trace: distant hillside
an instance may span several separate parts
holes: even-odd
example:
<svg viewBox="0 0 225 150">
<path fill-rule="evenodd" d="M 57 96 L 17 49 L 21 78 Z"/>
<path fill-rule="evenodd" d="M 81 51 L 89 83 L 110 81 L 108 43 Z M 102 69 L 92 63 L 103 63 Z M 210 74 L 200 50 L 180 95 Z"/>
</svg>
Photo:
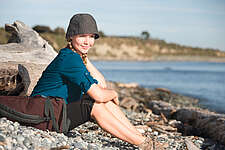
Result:
<svg viewBox="0 0 225 150">
<path fill-rule="evenodd" d="M 190 61 L 221 61 L 225 62 L 225 52 L 219 50 L 211 49 L 196 48 L 187 46 L 183 46 L 175 43 L 167 43 L 166 41 L 157 39 L 152 39 L 152 38 L 145 40 L 138 37 L 126 37 L 104 36 L 97 40 L 96 41 L 95 46 L 90 51 L 89 55 L 91 59 L 100 60 L 167 60 Z M 61 31 L 62 29 L 57 28 L 53 31 L 38 33 L 51 44 L 56 51 L 66 46 L 67 43 L 65 39 L 65 32 Z M 5 32 L 3 28 L 0 28 L 0 44 L 6 43 L 9 37 L 9 34 Z"/>
<path fill-rule="evenodd" d="M 9 39 L 11 34 L 6 32 L 5 29 L 0 27 L 0 44 L 4 44 L 7 43 L 8 39 Z"/>
</svg>

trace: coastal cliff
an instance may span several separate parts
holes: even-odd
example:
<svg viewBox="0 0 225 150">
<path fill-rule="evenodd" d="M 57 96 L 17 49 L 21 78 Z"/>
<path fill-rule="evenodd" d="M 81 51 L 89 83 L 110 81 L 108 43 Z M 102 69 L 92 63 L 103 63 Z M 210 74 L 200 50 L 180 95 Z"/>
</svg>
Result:
<svg viewBox="0 0 225 150">
<path fill-rule="evenodd" d="M 225 62 L 225 52 L 217 50 L 210 49 L 194 48 L 195 47 L 182 46 L 178 44 L 172 43 L 166 43 L 165 41 L 156 39 L 149 39 L 145 40 L 137 37 L 104 37 L 96 41 L 95 45 L 90 52 L 90 57 L 95 60 L 121 60 L 128 61 L 126 60 L 141 61 L 206 61 Z"/>
<path fill-rule="evenodd" d="M 225 62 L 225 52 L 217 49 L 204 48 L 187 46 L 181 45 L 177 43 L 169 43 L 165 41 L 160 39 L 152 38 L 144 39 L 140 37 L 133 37 L 125 36 L 127 37 L 119 36 L 108 36 L 103 34 L 105 33 L 100 32 L 101 38 L 95 41 L 95 45 L 89 52 L 89 58 L 93 60 L 117 60 L 130 61 L 128 60 L 137 61 L 202 61 L 221 62 Z M 37 26 L 32 29 L 37 31 L 41 37 L 47 41 L 55 50 L 57 52 L 62 48 L 64 48 L 67 44 L 65 37 L 65 33 L 64 29 L 59 27 L 54 30 L 52 30 L 48 27 Z M 10 34 L 5 31 L 4 28 L 0 28 L 0 44 L 5 44 L 9 41 L 11 41 Z"/>
</svg>

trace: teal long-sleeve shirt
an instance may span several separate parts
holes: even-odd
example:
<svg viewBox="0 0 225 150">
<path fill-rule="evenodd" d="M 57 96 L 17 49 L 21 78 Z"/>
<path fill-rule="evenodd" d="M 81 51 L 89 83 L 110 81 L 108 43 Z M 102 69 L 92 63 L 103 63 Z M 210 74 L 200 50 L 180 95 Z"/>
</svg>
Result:
<svg viewBox="0 0 225 150">
<path fill-rule="evenodd" d="M 43 72 L 41 77 L 37 83 L 31 94 L 31 96 L 39 95 L 46 96 L 51 96 L 64 98 L 67 104 L 72 102 L 75 101 L 80 100 L 81 96 L 88 91 L 92 84 L 96 84 L 99 82 L 91 76 L 89 71 L 86 68 L 79 54 L 78 54 L 67 48 L 63 48 L 65 49 L 61 49 L 59 53 L 56 57 L 48 66 Z"/>
</svg>

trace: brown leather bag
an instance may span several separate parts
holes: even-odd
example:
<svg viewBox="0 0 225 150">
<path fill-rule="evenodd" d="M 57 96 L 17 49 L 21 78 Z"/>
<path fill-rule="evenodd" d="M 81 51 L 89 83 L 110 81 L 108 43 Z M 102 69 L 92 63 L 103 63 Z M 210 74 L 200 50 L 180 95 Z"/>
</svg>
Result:
<svg viewBox="0 0 225 150">
<path fill-rule="evenodd" d="M 46 97 L 46 98 L 39 96 L 30 97 L 20 96 L 0 96 L 0 117 L 5 117 L 10 120 L 19 122 L 21 125 L 30 126 L 43 130 L 47 130 L 52 131 L 61 132 L 65 133 L 68 132 L 70 122 L 67 118 L 66 106 L 65 102 L 62 98 Z"/>
</svg>

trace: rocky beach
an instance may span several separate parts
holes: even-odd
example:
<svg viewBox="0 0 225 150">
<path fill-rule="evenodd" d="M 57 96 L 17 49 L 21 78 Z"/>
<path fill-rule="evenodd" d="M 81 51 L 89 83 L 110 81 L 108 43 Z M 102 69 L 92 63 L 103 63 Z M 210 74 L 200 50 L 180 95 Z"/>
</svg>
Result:
<svg viewBox="0 0 225 150">
<path fill-rule="evenodd" d="M 221 150 L 225 149 L 225 115 L 210 111 L 200 108 L 198 99 L 177 94 L 165 88 L 152 89 L 148 89 L 140 86 L 135 83 L 120 83 L 107 81 L 108 87 L 114 89 L 118 92 L 120 101 L 120 107 L 131 121 L 141 133 L 159 142 L 164 146 L 166 150 Z M 0 65 L 0 95 L 29 95 L 46 65 L 53 59 L 56 54 L 48 43 L 44 40 L 34 31 L 21 22 L 16 22 L 12 25 L 8 25 L 7 29 L 15 34 L 12 43 L 0 45 L 0 56 L 1 60 Z M 72 130 L 66 134 L 39 130 L 32 127 L 22 126 L 17 122 L 13 122 L 4 117 L 0 117 L 0 150 L 58 150 L 62 149 L 87 150 L 132 150 L 138 148 L 120 140 L 105 132 L 94 122 L 88 122 Z"/>
<path fill-rule="evenodd" d="M 127 116 L 140 132 L 145 135 L 150 137 L 164 145 L 166 150 L 196 150 L 200 149 L 205 150 L 223 150 L 225 147 L 221 142 L 212 139 L 212 137 L 206 137 L 199 131 L 189 124 L 186 124 L 181 121 L 174 119 L 171 113 L 177 109 L 187 107 L 196 107 L 198 104 L 198 100 L 180 95 L 175 94 L 165 89 L 150 90 L 139 86 L 135 84 L 127 84 L 111 82 L 107 84 L 112 88 L 116 89 L 119 93 L 121 102 L 120 103 L 121 108 Z M 10 121 L 5 118 L 0 118 L 0 149 L 15 150 L 37 149 L 48 150 L 64 149 L 101 150 L 121 150 L 119 149 L 129 150 L 138 149 L 138 148 L 116 138 L 104 131 L 94 122 L 88 122 L 72 130 L 67 134 L 39 130 L 32 127 L 21 126 L 18 122 L 14 122 Z M 173 101 L 168 104 L 168 100 Z"/>
</svg>

